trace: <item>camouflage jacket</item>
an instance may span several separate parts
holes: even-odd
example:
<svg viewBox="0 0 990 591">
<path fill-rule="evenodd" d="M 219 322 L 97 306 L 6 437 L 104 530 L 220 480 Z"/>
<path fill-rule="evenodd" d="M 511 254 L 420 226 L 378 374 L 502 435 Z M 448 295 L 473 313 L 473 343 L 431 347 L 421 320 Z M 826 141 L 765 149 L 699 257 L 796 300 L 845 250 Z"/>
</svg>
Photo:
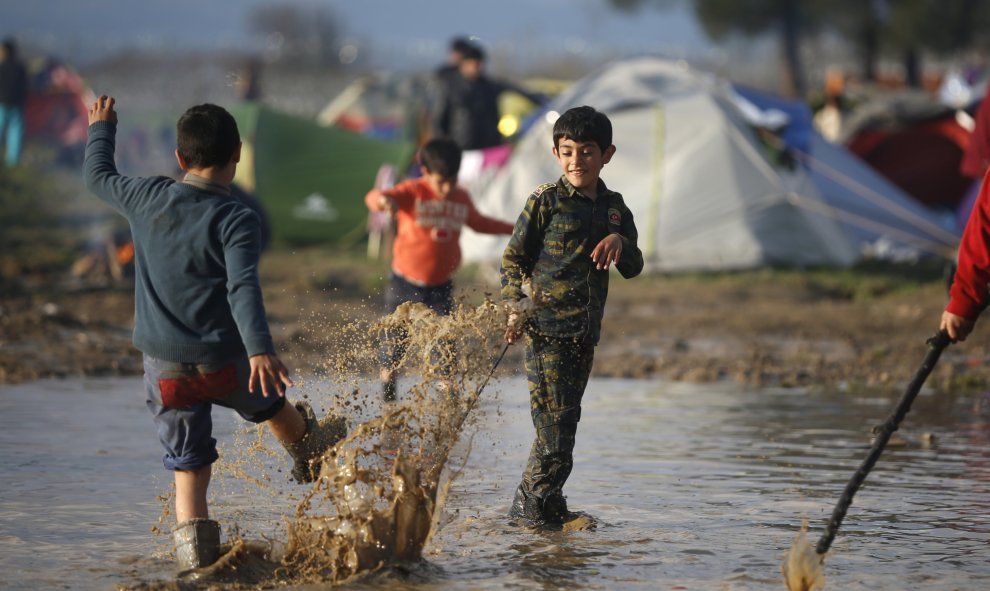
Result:
<svg viewBox="0 0 990 591">
<path fill-rule="evenodd" d="M 531 194 L 515 225 L 513 233 L 503 255 L 501 275 L 502 298 L 517 301 L 525 297 L 522 286 L 525 279 L 531 278 L 533 287 L 544 298 L 529 323 L 529 329 L 541 335 L 556 337 L 589 337 L 594 344 L 598 341 L 608 288 L 609 270 L 598 270 L 590 255 L 600 241 L 611 233 L 619 234 L 624 245 L 616 268 L 623 277 L 630 278 L 640 274 L 644 264 L 642 254 L 637 245 L 638 235 L 632 215 L 619 193 L 608 190 L 600 179 L 597 199 L 593 201 L 580 193 L 563 176 L 554 184 L 548 183 L 540 186 Z"/>
</svg>

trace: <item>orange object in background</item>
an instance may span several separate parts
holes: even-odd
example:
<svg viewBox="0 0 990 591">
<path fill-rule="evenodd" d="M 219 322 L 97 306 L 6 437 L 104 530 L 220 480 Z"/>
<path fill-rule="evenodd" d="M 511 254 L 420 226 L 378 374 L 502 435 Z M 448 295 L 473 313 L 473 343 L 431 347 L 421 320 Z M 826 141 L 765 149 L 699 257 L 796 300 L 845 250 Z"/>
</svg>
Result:
<svg viewBox="0 0 990 591">
<path fill-rule="evenodd" d="M 116 252 L 116 259 L 119 265 L 123 266 L 131 263 L 134 258 L 134 247 L 133 242 L 128 242 L 117 247 Z"/>
</svg>

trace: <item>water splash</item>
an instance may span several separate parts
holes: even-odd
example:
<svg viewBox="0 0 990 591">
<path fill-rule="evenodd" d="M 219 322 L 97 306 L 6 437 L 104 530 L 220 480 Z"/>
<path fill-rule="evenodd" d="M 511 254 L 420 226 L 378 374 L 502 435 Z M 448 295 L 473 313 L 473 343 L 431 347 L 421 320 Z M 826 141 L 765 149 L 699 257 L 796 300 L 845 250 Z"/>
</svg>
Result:
<svg viewBox="0 0 990 591">
<path fill-rule="evenodd" d="M 413 384 L 401 397 L 402 402 L 386 404 L 381 414 L 354 427 L 347 437 L 326 453 L 320 476 L 303 497 L 286 525 L 285 540 L 254 541 L 234 538 L 217 564 L 180 577 L 181 588 L 212 588 L 237 589 L 270 584 L 340 583 L 392 564 L 416 561 L 438 527 L 439 515 L 453 476 L 445 468 L 454 456 L 468 453 L 462 447 L 455 449 L 479 399 L 480 389 L 493 367 L 509 312 L 516 312 L 487 300 L 478 307 L 459 305 L 447 316 L 438 316 L 423 305 L 406 303 L 362 333 L 354 327 L 344 332 L 353 336 L 349 346 L 336 347 L 324 365 L 344 382 L 347 371 L 374 366 L 376 336 L 397 329 L 409 335 L 408 347 L 399 368 Z M 354 409 L 379 395 L 377 388 L 370 394 L 367 379 L 356 380 L 348 401 L 336 404 Z M 273 487 L 269 481 L 247 476 L 240 479 L 252 486 Z M 248 455 L 257 460 L 272 460 L 271 454 L 254 448 Z M 233 459 L 234 472 L 247 474 L 252 471 Z M 140 589 L 172 588 L 172 581 L 157 587 L 142 585 Z"/>
<path fill-rule="evenodd" d="M 818 554 L 807 538 L 808 521 L 804 521 L 789 551 L 781 564 L 781 571 L 788 591 L 813 591 L 824 589 L 825 583 L 825 578 L 823 570 L 824 555 Z"/>
</svg>

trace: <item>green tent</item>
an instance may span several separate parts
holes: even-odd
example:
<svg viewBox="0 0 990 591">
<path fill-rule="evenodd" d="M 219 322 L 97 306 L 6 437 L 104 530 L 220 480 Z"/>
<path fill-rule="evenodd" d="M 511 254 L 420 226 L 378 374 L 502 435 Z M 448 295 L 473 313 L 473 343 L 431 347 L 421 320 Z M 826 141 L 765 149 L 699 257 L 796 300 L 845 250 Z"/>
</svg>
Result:
<svg viewBox="0 0 990 591">
<path fill-rule="evenodd" d="M 410 162 L 415 147 L 405 141 L 383 141 L 332 127 L 323 127 L 313 121 L 283 113 L 262 105 L 244 104 L 230 110 L 237 121 L 244 146 L 236 180 L 260 200 L 270 218 L 273 237 L 276 241 L 292 243 L 333 243 L 351 245 L 362 239 L 366 230 L 367 211 L 362 198 L 373 186 L 380 166 L 387 163 L 401 170 Z"/>
</svg>

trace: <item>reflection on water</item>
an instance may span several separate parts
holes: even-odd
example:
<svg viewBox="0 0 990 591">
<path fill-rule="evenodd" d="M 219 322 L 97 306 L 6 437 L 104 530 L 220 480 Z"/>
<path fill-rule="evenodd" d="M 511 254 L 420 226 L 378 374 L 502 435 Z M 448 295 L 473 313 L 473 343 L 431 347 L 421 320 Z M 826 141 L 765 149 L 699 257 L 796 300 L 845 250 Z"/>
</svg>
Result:
<svg viewBox="0 0 990 591">
<path fill-rule="evenodd" d="M 569 505 L 599 518 L 598 530 L 567 533 L 537 533 L 509 526 L 503 517 L 522 469 L 532 436 L 522 378 L 493 383 L 472 427 L 471 451 L 448 497 L 441 529 L 425 550 L 425 561 L 371 577 L 348 588 L 470 589 L 783 589 L 778 566 L 805 516 L 815 543 L 843 487 L 868 450 L 870 428 L 886 416 L 896 399 L 786 390 L 743 390 L 731 385 L 689 385 L 627 380 L 592 380 L 577 441 L 575 469 L 565 489 Z M 171 476 L 160 468 L 160 453 L 138 378 L 40 382 L 0 389 L 0 568 L 0 588 L 100 589 L 174 575 L 168 537 L 152 533 L 163 511 L 158 495 L 169 495 Z M 990 538 L 990 404 L 979 396 L 961 397 L 923 393 L 907 419 L 858 494 L 825 564 L 829 589 L 970 589 L 990 587 L 987 543 Z M 284 517 L 291 515 L 304 490 L 278 478 L 254 483 L 221 475 L 211 502 L 228 535 L 234 526 L 254 538 L 284 536 Z M 231 447 L 252 444 L 241 422 L 219 409 L 215 412 L 217 439 Z M 923 434 L 935 435 L 935 446 L 921 442 Z M 378 408 L 354 409 L 371 416 Z M 310 397 L 331 396 L 332 388 Z"/>
</svg>

